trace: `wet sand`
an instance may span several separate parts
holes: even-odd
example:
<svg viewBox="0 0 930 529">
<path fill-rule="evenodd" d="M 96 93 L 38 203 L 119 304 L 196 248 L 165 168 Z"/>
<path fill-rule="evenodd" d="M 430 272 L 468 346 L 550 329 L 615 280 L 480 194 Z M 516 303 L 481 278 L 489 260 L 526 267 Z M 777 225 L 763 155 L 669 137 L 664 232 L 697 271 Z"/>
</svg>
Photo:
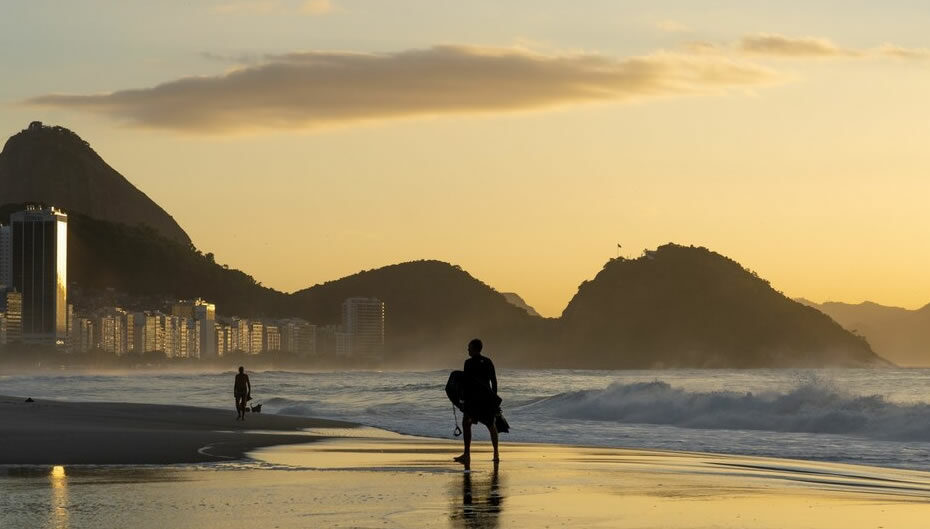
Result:
<svg viewBox="0 0 930 529">
<path fill-rule="evenodd" d="M 227 411 L 195 407 L 114 403 L 94 403 L 39 400 L 29 404 L 19 397 L 0 397 L 0 464 L 159 464 L 207 462 L 241 458 L 247 451 L 264 446 L 308 442 L 315 439 L 302 430 L 314 427 L 352 426 L 348 423 L 268 414 L 247 414 L 247 421 L 236 421 L 233 406 Z"/>
<path fill-rule="evenodd" d="M 439 440 L 403 438 L 399 439 L 332 439 L 309 445 L 265 448 L 252 454 L 256 459 L 277 465 L 314 469 L 336 477 L 348 496 L 344 506 L 328 506 L 335 511 L 364 503 L 366 515 L 357 519 L 335 516 L 327 521 L 361 526 L 422 527 L 527 527 L 712 528 L 829 528 L 925 528 L 930 511 L 930 473 L 915 471 L 816 462 L 695 453 L 523 444 L 504 444 L 501 463 L 493 465 L 489 448 L 483 445 L 474 456 L 469 473 L 448 461 L 459 452 L 460 444 Z"/>
</svg>

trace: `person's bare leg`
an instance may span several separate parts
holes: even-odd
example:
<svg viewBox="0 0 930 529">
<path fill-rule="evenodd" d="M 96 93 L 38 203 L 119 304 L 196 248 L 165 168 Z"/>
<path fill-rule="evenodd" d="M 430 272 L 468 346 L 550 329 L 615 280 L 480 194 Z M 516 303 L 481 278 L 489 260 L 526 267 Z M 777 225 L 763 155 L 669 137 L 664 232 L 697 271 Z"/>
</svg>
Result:
<svg viewBox="0 0 930 529">
<path fill-rule="evenodd" d="M 472 434 L 471 426 L 472 422 L 468 416 L 464 416 L 462 423 L 463 436 L 464 450 L 463 454 L 453 459 L 457 462 L 465 464 L 467 469 L 470 459 L 470 447 Z"/>
<path fill-rule="evenodd" d="M 498 433 L 495 422 L 493 420 L 488 427 L 493 448 L 493 461 L 498 462 L 500 461 L 498 445 Z"/>
</svg>

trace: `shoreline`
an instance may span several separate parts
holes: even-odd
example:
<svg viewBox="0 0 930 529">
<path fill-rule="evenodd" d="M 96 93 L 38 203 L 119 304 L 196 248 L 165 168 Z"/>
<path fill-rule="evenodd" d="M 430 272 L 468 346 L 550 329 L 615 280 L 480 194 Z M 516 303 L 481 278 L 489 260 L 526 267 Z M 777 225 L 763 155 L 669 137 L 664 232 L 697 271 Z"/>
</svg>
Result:
<svg viewBox="0 0 930 529">
<path fill-rule="evenodd" d="M 191 406 L 100 402 L 75 402 L 40 399 L 28 404 L 24 398 L 0 396 L 0 465 L 145 464 L 159 465 L 227 461 L 243 459 L 248 452 L 265 447 L 312 442 L 322 437 L 302 431 L 311 428 L 356 428 L 357 424 L 340 421 L 269 414 L 249 413 L 246 421 L 236 421 L 231 398 L 229 411 Z"/>
<path fill-rule="evenodd" d="M 253 527 L 274 526 L 284 529 L 310 527 L 464 528 L 611 527 L 634 529 L 873 529 L 877 527 L 924 528 L 930 494 L 930 472 L 861 465 L 686 451 L 507 442 L 502 447 L 502 462 L 492 463 L 489 443 L 481 439 L 473 445 L 470 471 L 451 460 L 462 448 L 459 440 L 406 436 L 339 421 L 250 413 L 245 423 L 237 422 L 232 411 L 187 406 L 38 400 L 32 404 L 14 397 L 0 397 L 0 490 L 0 526 L 31 527 Z M 235 462 L 231 465 L 185 466 L 192 463 Z"/>
</svg>

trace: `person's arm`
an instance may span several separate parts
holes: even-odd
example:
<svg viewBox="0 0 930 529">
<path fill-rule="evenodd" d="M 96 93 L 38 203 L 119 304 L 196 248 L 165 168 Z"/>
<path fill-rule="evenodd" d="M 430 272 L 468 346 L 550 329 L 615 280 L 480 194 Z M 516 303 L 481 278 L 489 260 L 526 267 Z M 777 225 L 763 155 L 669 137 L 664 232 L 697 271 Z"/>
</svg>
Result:
<svg viewBox="0 0 930 529">
<path fill-rule="evenodd" d="M 246 374 L 247 393 L 248 396 L 252 395 L 251 394 L 251 386 L 249 377 Z"/>
<path fill-rule="evenodd" d="M 497 394 L 498 390 L 498 384 L 495 369 L 493 363 L 489 360 L 488 362 L 490 374 L 490 378 L 492 390 L 495 395 Z"/>
</svg>

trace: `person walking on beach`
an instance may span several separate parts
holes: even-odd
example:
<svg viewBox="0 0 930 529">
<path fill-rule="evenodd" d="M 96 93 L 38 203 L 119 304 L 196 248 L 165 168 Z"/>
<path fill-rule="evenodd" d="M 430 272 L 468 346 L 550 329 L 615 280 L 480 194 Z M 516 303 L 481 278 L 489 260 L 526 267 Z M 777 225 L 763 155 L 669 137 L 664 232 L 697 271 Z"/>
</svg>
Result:
<svg viewBox="0 0 930 529">
<path fill-rule="evenodd" d="M 236 403 L 237 415 L 237 420 L 245 420 L 246 405 L 247 401 L 251 399 L 251 387 L 249 377 L 244 372 L 244 367 L 239 365 L 238 373 L 235 377 L 234 390 L 234 394 Z"/>
<path fill-rule="evenodd" d="M 463 370 L 466 378 L 464 413 L 462 421 L 464 452 L 453 460 L 466 465 L 470 466 L 471 425 L 479 423 L 485 424 L 489 431 L 493 449 L 493 459 L 495 463 L 499 462 L 498 433 L 496 422 L 496 418 L 499 412 L 501 400 L 497 395 L 498 385 L 494 365 L 488 357 L 480 355 L 484 345 L 481 340 L 476 338 L 469 342 L 468 349 L 469 358 L 465 361 Z"/>
</svg>

